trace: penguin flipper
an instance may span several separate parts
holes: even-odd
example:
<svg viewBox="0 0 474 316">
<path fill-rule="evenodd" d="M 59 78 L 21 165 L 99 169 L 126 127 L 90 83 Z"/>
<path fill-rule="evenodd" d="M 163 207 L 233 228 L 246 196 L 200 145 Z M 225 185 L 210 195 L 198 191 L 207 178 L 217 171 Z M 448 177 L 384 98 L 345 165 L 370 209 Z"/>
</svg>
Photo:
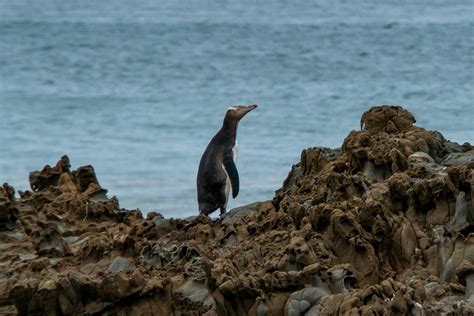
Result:
<svg viewBox="0 0 474 316">
<path fill-rule="evenodd" d="M 231 155 L 227 155 L 224 157 L 223 164 L 224 168 L 231 183 L 232 190 L 232 194 L 233 198 L 237 197 L 237 196 L 239 192 L 239 177 L 238 172 L 233 159 Z"/>
</svg>

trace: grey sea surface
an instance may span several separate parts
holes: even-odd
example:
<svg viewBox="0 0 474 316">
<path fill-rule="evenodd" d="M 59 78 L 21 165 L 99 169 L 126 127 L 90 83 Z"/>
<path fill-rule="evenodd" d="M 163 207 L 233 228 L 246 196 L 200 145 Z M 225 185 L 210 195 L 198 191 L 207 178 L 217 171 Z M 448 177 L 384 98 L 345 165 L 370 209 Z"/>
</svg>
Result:
<svg viewBox="0 0 474 316">
<path fill-rule="evenodd" d="M 238 198 L 229 202 L 229 208 L 260 200 L 271 199 L 304 148 L 315 146 L 339 147 L 349 132 L 359 128 L 361 114 L 371 106 L 378 104 L 401 104 L 414 113 L 419 126 L 442 132 L 446 138 L 462 143 L 474 141 L 474 6 L 471 0 L 448 1 L 430 0 L 406 1 L 321 1 L 167 0 L 153 1 L 0 0 L 0 181 L 9 183 L 19 190 L 28 189 L 28 172 L 56 162 L 64 153 L 69 155 L 73 168 L 87 164 L 93 165 L 102 186 L 118 197 L 122 207 L 161 212 L 168 217 L 183 217 L 197 213 L 195 181 L 200 158 L 208 142 L 219 128 L 229 105 L 256 103 L 260 106 L 241 121 L 238 135 L 241 188 Z"/>
</svg>

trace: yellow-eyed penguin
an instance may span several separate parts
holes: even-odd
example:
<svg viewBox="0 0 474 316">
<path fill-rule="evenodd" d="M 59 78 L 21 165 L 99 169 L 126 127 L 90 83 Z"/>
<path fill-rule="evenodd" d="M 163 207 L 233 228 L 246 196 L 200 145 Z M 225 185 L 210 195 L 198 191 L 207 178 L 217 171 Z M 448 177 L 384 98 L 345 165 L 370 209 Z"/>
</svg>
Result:
<svg viewBox="0 0 474 316">
<path fill-rule="evenodd" d="M 199 208 L 199 213 L 208 215 L 219 208 L 221 215 L 225 213 L 230 189 L 234 198 L 239 194 L 239 177 L 237 169 L 235 165 L 237 127 L 240 120 L 249 112 L 258 107 L 256 104 L 246 106 L 231 106 L 227 111 L 221 128 L 211 140 L 206 149 L 201 159 L 197 177 L 197 192 Z"/>
</svg>

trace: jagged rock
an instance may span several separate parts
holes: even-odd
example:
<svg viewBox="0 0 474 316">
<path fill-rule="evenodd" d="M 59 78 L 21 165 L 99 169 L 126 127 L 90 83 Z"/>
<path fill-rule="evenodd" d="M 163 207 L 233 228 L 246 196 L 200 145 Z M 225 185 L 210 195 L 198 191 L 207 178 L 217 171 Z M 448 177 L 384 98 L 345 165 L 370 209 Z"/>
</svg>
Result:
<svg viewBox="0 0 474 316">
<path fill-rule="evenodd" d="M 395 133 L 410 130 L 416 121 L 413 114 L 400 106 L 386 105 L 375 106 L 361 116 L 361 129 L 373 132 L 380 132 Z"/>
<path fill-rule="evenodd" d="M 63 156 L 54 167 L 47 166 L 30 174 L 31 191 L 21 192 L 16 199 L 13 188 L 5 184 L 0 191 L 0 314 L 6 311 L 20 314 L 57 315 L 107 314 L 112 315 L 299 315 L 426 315 L 449 314 L 470 315 L 474 313 L 473 283 L 474 243 L 473 224 L 474 178 L 473 147 L 468 143 L 461 145 L 446 140 L 441 133 L 414 126 L 415 119 L 411 113 L 398 106 L 378 106 L 361 115 L 362 130 L 350 132 L 339 150 L 316 147 L 303 150 L 300 160 L 293 167 L 272 201 L 259 202 L 233 209 L 215 221 L 201 214 L 185 219 L 166 219 L 158 213 L 149 213 L 144 220 L 140 211 L 120 209 L 117 197 L 108 198 L 90 165 L 72 170 L 68 156 Z"/>
<path fill-rule="evenodd" d="M 461 191 L 458 195 L 456 202 L 455 213 L 452 219 L 448 224 L 447 231 L 454 232 L 460 232 L 465 229 L 470 225 L 474 224 L 474 215 L 473 211 L 471 211 L 467 201 L 466 200 L 466 193 Z"/>
<path fill-rule="evenodd" d="M 302 270 L 306 266 L 311 265 L 309 264 L 315 263 L 316 259 L 316 255 L 311 247 L 303 238 L 298 236 L 299 237 L 294 237 L 290 240 L 290 244 L 287 247 L 288 263 L 289 261 L 288 269 L 291 271 L 295 271 Z"/>
<path fill-rule="evenodd" d="M 14 227 L 18 218 L 18 209 L 16 206 L 14 195 L 15 193 L 14 188 L 6 183 L 5 182 L 0 190 L 0 230 L 12 230 Z"/>
<path fill-rule="evenodd" d="M 348 292 L 353 289 L 356 283 L 356 279 L 353 274 L 350 270 L 348 270 L 349 266 L 347 264 L 345 265 L 332 267 L 328 272 L 331 278 L 332 284 L 336 293 L 343 293 Z"/>
<path fill-rule="evenodd" d="M 474 266 L 473 262 L 467 260 L 463 260 L 456 270 L 456 275 L 460 278 L 462 283 L 465 284 L 466 290 L 465 294 L 465 298 L 468 302 L 473 303 L 474 303 Z"/>
<path fill-rule="evenodd" d="M 322 147 L 316 147 L 312 148 L 309 148 L 302 151 L 301 158 L 301 170 L 304 175 L 307 175 L 311 173 L 317 173 L 321 171 L 329 162 L 335 159 L 340 152 L 340 149 L 333 149 Z"/>
<path fill-rule="evenodd" d="M 57 185 L 59 179 L 61 174 L 70 172 L 70 161 L 68 156 L 64 155 L 53 168 L 48 165 L 45 166 L 41 172 L 37 171 L 30 172 L 29 178 L 30 186 L 33 191 L 40 191 L 48 187 Z"/>
<path fill-rule="evenodd" d="M 152 221 L 155 225 L 158 231 L 161 233 L 165 234 L 171 232 L 173 227 L 170 219 L 158 218 L 160 217 L 154 217 Z"/>
</svg>

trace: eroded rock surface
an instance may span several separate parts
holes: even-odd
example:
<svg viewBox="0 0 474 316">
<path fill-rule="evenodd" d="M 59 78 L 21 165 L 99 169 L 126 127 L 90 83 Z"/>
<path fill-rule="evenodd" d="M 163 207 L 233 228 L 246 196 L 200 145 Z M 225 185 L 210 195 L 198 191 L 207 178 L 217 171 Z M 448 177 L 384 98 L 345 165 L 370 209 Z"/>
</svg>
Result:
<svg viewBox="0 0 474 316">
<path fill-rule="evenodd" d="M 139 210 L 122 210 L 116 197 L 109 198 L 99 184 L 91 165 L 72 170 L 66 155 L 53 167 L 47 166 L 30 174 L 31 191 L 15 193 L 13 188 L 5 183 L 0 191 L 0 314 L 41 315 L 138 315 L 436 315 L 441 314 L 472 315 L 474 311 L 474 174 L 473 147 L 449 142 L 439 133 L 414 126 L 415 119 L 411 113 L 399 106 L 381 106 L 372 108 L 361 116 L 362 131 L 351 131 L 340 149 L 314 148 L 303 150 L 300 162 L 294 165 L 272 201 L 260 202 L 232 210 L 221 219 L 214 221 L 202 215 L 186 219 L 166 219 L 154 212 L 143 218 Z"/>
</svg>

